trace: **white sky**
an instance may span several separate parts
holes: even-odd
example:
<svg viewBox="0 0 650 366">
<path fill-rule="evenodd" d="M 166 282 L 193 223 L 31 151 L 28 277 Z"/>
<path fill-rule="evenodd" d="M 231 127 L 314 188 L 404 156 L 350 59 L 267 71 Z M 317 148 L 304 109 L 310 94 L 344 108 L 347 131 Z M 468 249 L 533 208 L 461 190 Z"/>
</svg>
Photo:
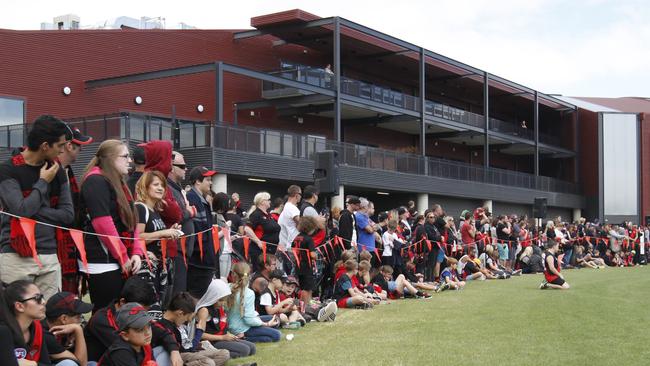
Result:
<svg viewBox="0 0 650 366">
<path fill-rule="evenodd" d="M 485 0 L 329 0 L 325 1 L 261 0 L 211 0 L 155 1 L 111 0 L 107 2 L 68 0 L 0 0 L 0 28 L 17 29 L 40 29 L 40 22 L 51 22 L 54 16 L 71 13 L 81 16 L 81 26 L 93 25 L 118 16 L 142 17 L 165 17 L 168 25 L 183 22 L 203 29 L 250 29 L 250 17 L 297 8 L 325 17 L 337 15 L 386 33 L 543 92 L 577 96 L 600 96 L 605 97 L 638 96 L 650 97 L 650 3 L 646 0 Z"/>
</svg>

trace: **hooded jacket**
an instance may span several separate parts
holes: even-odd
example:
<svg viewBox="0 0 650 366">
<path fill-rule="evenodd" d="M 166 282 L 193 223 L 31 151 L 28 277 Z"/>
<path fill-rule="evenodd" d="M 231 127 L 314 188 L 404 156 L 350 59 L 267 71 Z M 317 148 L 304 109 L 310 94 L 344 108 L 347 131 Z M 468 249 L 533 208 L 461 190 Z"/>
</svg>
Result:
<svg viewBox="0 0 650 366">
<path fill-rule="evenodd" d="M 172 146 L 170 141 L 154 140 L 142 145 L 145 151 L 145 171 L 157 171 L 163 174 L 166 179 L 172 169 Z M 176 223 L 180 224 L 183 218 L 182 211 L 174 197 L 170 188 L 166 189 L 164 199 L 165 203 L 164 208 L 160 215 L 165 224 L 168 228 Z M 174 258 L 177 254 L 177 247 L 174 242 L 170 241 L 168 246 L 169 256 Z"/>
</svg>

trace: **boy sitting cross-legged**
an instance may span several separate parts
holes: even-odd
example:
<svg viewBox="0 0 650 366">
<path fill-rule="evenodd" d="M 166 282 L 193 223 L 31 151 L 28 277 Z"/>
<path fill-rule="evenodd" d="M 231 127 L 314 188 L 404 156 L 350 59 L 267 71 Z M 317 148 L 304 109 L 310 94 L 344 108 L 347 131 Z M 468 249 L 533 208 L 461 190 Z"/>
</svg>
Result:
<svg viewBox="0 0 650 366">
<path fill-rule="evenodd" d="M 355 307 L 365 309 L 372 308 L 372 304 L 359 289 L 355 287 L 352 279 L 357 275 L 358 267 L 358 263 L 354 260 L 351 259 L 346 261 L 344 265 L 345 273 L 340 276 L 336 282 L 334 290 L 334 296 L 337 301 L 337 306 L 340 308 L 351 308 Z"/>
</svg>

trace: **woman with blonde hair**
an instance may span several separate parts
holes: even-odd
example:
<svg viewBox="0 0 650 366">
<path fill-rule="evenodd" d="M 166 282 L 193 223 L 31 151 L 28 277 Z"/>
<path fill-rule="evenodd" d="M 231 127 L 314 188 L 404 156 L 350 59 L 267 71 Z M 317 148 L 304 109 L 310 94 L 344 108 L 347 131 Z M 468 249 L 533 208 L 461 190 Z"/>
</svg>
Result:
<svg viewBox="0 0 650 366">
<path fill-rule="evenodd" d="M 141 258 L 145 253 L 145 249 L 125 238 L 133 237 L 135 226 L 135 215 L 133 209 L 133 198 L 125 182 L 131 160 L 127 146 L 119 140 L 106 140 L 99 146 L 98 150 L 86 169 L 81 187 L 81 204 L 83 216 L 88 218 L 84 224 L 84 231 L 91 233 L 84 236 L 88 265 L 87 270 L 83 265 L 79 265 L 80 271 L 86 273 L 91 300 L 95 310 L 105 307 L 114 299 L 119 297 L 125 278 L 139 270 L 141 266 Z"/>
<path fill-rule="evenodd" d="M 164 206 L 164 199 L 167 186 L 166 180 L 162 173 L 155 171 L 145 171 L 135 186 L 137 200 L 135 204 L 137 212 L 137 220 L 136 231 L 139 237 L 145 241 L 147 251 L 147 255 L 152 263 L 152 267 L 144 266 L 138 274 L 142 278 L 150 283 L 153 287 L 157 296 L 157 305 L 166 305 L 172 297 L 173 265 L 173 259 L 168 257 L 163 260 L 163 251 L 161 240 L 171 239 L 176 240 L 182 232 L 179 224 L 175 224 L 168 230 L 160 214 Z"/>
<path fill-rule="evenodd" d="M 243 338 L 251 342 L 276 342 L 280 340 L 282 334 L 277 329 L 271 328 L 279 324 L 275 315 L 270 321 L 265 322 L 260 319 L 259 315 L 255 310 L 255 294 L 249 287 L 250 266 L 244 262 L 238 262 L 233 266 L 232 271 L 233 282 L 231 285 L 231 295 L 228 297 L 226 305 L 228 316 L 228 328 L 230 332 L 240 338 Z"/>
<path fill-rule="evenodd" d="M 259 270 L 258 265 L 258 258 L 262 253 L 263 242 L 272 244 L 267 246 L 267 253 L 275 254 L 279 240 L 280 226 L 272 217 L 268 211 L 270 207 L 271 197 L 268 192 L 259 192 L 254 196 L 253 205 L 249 211 L 248 217 L 249 219 L 245 232 L 254 244 L 250 246 L 249 252 L 250 254 L 249 258 L 252 264 L 254 270 Z"/>
</svg>

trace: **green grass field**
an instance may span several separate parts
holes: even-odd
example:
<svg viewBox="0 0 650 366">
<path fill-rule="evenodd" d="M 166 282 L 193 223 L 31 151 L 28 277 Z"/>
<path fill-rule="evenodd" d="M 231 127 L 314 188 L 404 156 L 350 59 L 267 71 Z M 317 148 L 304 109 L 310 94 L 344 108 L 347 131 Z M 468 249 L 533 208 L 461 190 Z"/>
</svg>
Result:
<svg viewBox="0 0 650 366">
<path fill-rule="evenodd" d="M 510 279 L 469 283 L 462 292 L 448 291 L 435 295 L 429 300 L 400 300 L 368 310 L 340 310 L 334 323 L 311 323 L 299 330 L 283 331 L 283 335 L 294 333 L 293 341 L 282 340 L 273 344 L 258 344 L 258 354 L 250 358 L 231 360 L 228 366 L 254 361 L 261 365 L 511 365 L 650 365 L 649 337 L 650 333 L 650 267 L 586 269 L 565 271 L 564 275 L 572 288 L 567 291 L 538 289 L 543 275 L 526 275 Z"/>
</svg>

